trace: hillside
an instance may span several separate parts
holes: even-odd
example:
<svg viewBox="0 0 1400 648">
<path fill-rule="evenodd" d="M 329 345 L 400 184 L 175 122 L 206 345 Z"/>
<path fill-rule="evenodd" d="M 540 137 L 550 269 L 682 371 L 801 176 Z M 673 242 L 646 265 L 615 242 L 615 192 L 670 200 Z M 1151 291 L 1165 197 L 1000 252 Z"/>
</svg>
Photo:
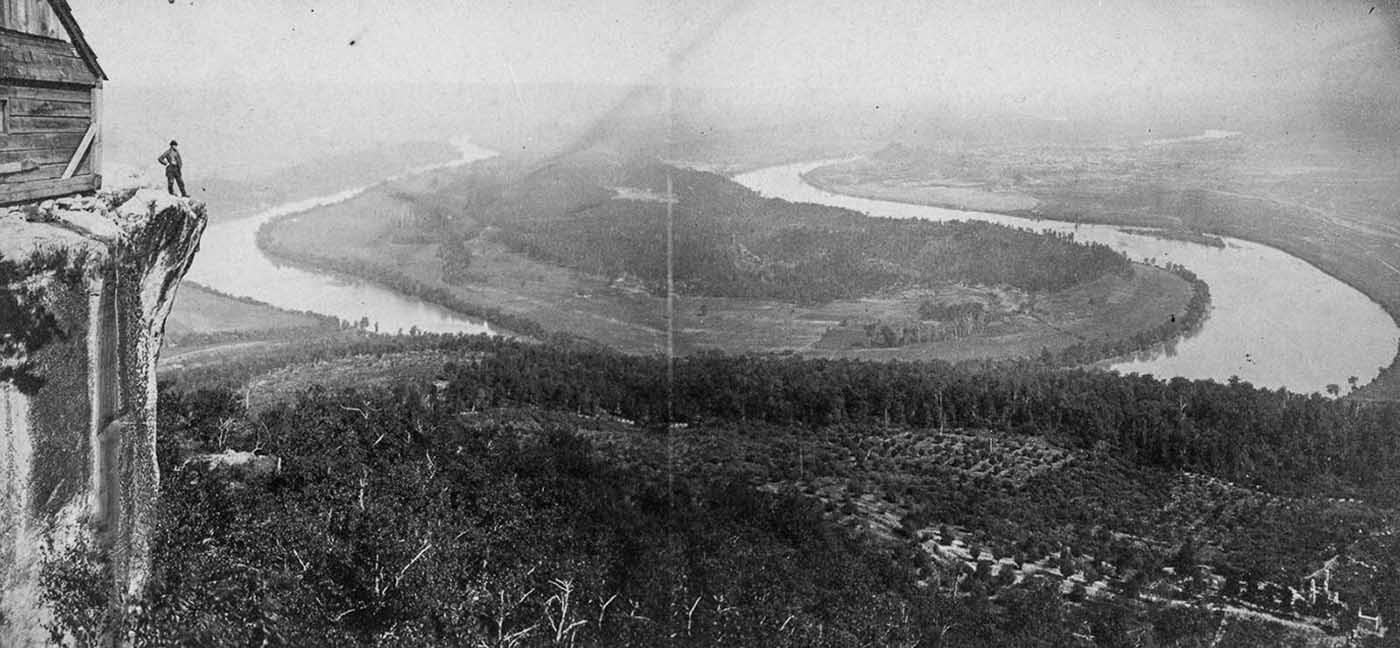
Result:
<svg viewBox="0 0 1400 648">
<path fill-rule="evenodd" d="M 310 386 L 294 371 L 259 378 L 260 393 L 285 393 L 246 412 L 244 395 L 183 380 L 162 393 L 162 469 L 167 478 L 156 548 L 158 583 L 140 624 L 157 641 L 312 643 L 416 645 L 515 636 L 510 645 L 551 645 L 562 637 L 579 645 L 1013 645 L 1121 645 L 1125 637 L 1151 635 L 1157 645 L 1317 645 L 1353 627 L 1357 616 L 1400 613 L 1395 584 L 1395 430 L 1400 411 L 1203 381 L 1171 381 L 1024 367 L 986 374 L 940 364 L 892 364 L 707 355 L 677 362 L 673 389 L 666 388 L 664 360 L 552 345 L 420 336 L 406 361 L 437 366 L 432 375 L 356 390 L 368 373 L 334 371 L 327 386 Z M 76 554 L 50 565 L 51 593 L 67 606 L 69 624 L 84 618 L 82 584 L 101 569 Z M 210 467 L 194 453 L 228 450 L 272 458 L 239 468 Z M 1331 588 L 1310 595 L 1321 569 Z M 184 610 L 198 601 L 201 615 L 191 624 Z M 374 363 L 397 366 L 392 353 Z"/>
<path fill-rule="evenodd" d="M 1100 245 L 1074 245 L 1065 239 L 977 223 L 932 223 L 871 218 L 848 210 L 764 198 L 718 175 L 657 164 L 564 159 L 508 184 L 484 209 L 468 212 L 473 220 L 502 230 L 497 239 L 528 256 L 601 276 L 634 276 L 652 292 L 664 293 L 667 275 L 665 202 L 671 201 L 674 279 L 679 293 L 720 297 L 773 299 L 804 304 L 864 296 L 896 286 L 928 286 L 946 282 L 1010 286 L 1036 292 L 1062 289 L 1113 272 L 1127 272 L 1128 259 Z M 515 198 L 521 193 L 532 197 L 528 202 Z"/>
</svg>

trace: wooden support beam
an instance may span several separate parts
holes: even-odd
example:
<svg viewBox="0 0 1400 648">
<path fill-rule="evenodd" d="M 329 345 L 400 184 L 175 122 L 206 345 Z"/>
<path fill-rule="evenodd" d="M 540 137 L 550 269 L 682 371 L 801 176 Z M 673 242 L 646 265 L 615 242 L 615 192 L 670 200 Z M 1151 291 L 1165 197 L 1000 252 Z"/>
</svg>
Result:
<svg viewBox="0 0 1400 648">
<path fill-rule="evenodd" d="M 97 133 L 97 123 L 91 123 L 88 128 L 83 138 L 64 171 L 62 175 L 64 179 L 71 178 L 84 156 L 88 151 Z"/>
<path fill-rule="evenodd" d="M 91 114 L 91 128 L 95 129 L 95 135 L 91 144 L 90 161 L 89 167 L 90 171 L 100 176 L 103 171 L 103 142 L 102 117 L 103 104 L 102 97 L 102 84 L 99 79 L 97 86 L 90 91 L 91 99 L 90 104 Z"/>
</svg>

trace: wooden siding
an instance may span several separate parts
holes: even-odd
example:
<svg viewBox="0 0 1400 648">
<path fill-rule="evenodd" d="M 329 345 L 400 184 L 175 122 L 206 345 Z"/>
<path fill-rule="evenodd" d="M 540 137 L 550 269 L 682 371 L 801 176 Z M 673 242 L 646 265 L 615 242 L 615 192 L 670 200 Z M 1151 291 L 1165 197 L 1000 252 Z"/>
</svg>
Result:
<svg viewBox="0 0 1400 648">
<path fill-rule="evenodd" d="M 12 183 L 0 183 L 0 204 L 39 200 L 47 198 L 94 190 L 100 187 L 101 177 L 95 174 L 87 174 L 67 179 L 47 180 L 34 182 Z"/>
<path fill-rule="evenodd" d="M 67 32 L 47 0 L 0 0 L 0 28 L 56 39 L 67 39 Z"/>
<path fill-rule="evenodd" d="M 81 118 L 90 120 L 92 113 L 91 101 L 72 100 L 64 101 L 37 99 L 23 99 L 17 98 L 9 100 L 9 107 L 11 114 L 41 117 L 48 117 Z"/>
<path fill-rule="evenodd" d="M 67 163 L 80 142 L 80 137 L 78 142 L 74 142 L 73 146 L 23 150 L 8 150 L 0 151 L 0 164 L 4 164 L 28 161 L 41 165 L 52 164 L 62 165 Z M 7 182 L 12 181 L 12 176 L 0 176 L 0 182 Z"/>
<path fill-rule="evenodd" d="M 31 81 L 92 87 L 100 84 L 100 79 L 80 56 L 73 45 L 63 41 L 11 31 L 0 31 L 0 80 Z"/>
<path fill-rule="evenodd" d="M 33 87 L 16 84 L 0 83 L 0 96 L 21 99 L 76 102 L 91 101 L 84 89 L 72 89 Z"/>
<path fill-rule="evenodd" d="M 70 152 L 75 150 L 83 136 L 82 132 L 76 133 L 38 134 L 12 135 L 0 135 L 0 151 L 23 151 L 57 149 L 65 150 Z"/>
<path fill-rule="evenodd" d="M 58 0 L 0 0 L 0 101 L 4 105 L 3 125 L 0 129 L 0 204 L 34 201 L 100 188 L 100 113 L 102 72 L 64 1 Z"/>
<path fill-rule="evenodd" d="M 14 86 L 11 82 L 0 81 L 0 99 L 5 101 L 5 122 L 0 130 L 0 152 L 17 148 L 35 148 L 53 146 L 57 141 L 32 141 L 22 146 L 11 142 L 23 142 L 23 135 L 57 135 L 77 133 L 80 137 L 93 121 L 92 90 L 83 88 L 65 89 L 45 89 Z"/>
<path fill-rule="evenodd" d="M 71 179 L 62 177 L 94 119 L 94 97 L 100 97 L 100 90 L 76 87 L 69 89 L 13 86 L 14 81 L 0 81 L 0 99 L 5 102 L 4 128 L 0 130 L 0 183 L 0 201 L 5 203 L 44 198 L 91 189 L 101 180 L 93 173 L 98 152 L 91 149 L 75 168 Z"/>
</svg>

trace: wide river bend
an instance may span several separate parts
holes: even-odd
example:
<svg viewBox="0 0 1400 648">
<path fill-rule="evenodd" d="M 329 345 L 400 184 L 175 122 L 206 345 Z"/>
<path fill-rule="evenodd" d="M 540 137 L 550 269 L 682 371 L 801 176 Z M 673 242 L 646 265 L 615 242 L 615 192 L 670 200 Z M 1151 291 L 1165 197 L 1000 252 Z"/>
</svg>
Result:
<svg viewBox="0 0 1400 648">
<path fill-rule="evenodd" d="M 818 189 L 803 180 L 803 173 L 833 161 L 818 161 L 764 168 L 734 178 L 740 183 L 764 195 L 797 202 L 817 203 L 847 208 L 874 216 L 937 221 L 976 220 L 1023 228 L 1072 234 L 1079 241 L 1103 243 L 1138 260 L 1155 259 L 1158 264 L 1172 262 L 1187 267 L 1209 285 L 1213 302 L 1206 321 L 1195 334 L 1168 347 L 1109 365 L 1120 372 L 1151 374 L 1158 377 L 1208 378 L 1224 381 L 1234 376 L 1260 387 L 1284 387 L 1303 393 L 1322 391 L 1331 383 L 1346 388 L 1348 377 L 1356 376 L 1360 385 L 1371 381 L 1396 354 L 1400 328 L 1381 306 L 1362 293 L 1300 259 L 1266 245 L 1225 237 L 1225 248 L 1125 232 L 1121 227 L 1021 218 L 992 213 L 957 210 L 852 197 Z"/>
<path fill-rule="evenodd" d="M 1345 385 L 1351 375 L 1364 385 L 1395 355 L 1400 328 L 1372 299 L 1299 259 L 1265 245 L 1228 238 L 1224 249 L 1124 232 L 1118 227 L 1068 223 L 857 198 L 823 191 L 805 183 L 801 174 L 828 162 L 820 161 L 771 167 L 739 175 L 734 180 L 769 197 L 849 208 L 875 216 L 932 220 L 978 220 L 1043 231 L 1072 232 L 1077 240 L 1103 243 L 1134 258 L 1178 263 L 1192 270 L 1211 287 L 1213 304 L 1209 316 L 1198 332 L 1166 349 L 1111 364 L 1112 369 L 1171 377 L 1229 379 L 1233 375 L 1261 387 L 1283 387 L 1302 392 L 1322 391 L 1329 384 Z M 208 228 L 188 278 L 227 293 L 254 298 L 283 308 L 314 311 L 354 322 L 366 316 L 387 333 L 415 327 L 427 332 L 490 333 L 488 324 L 366 281 L 292 267 L 272 261 L 256 247 L 256 230 L 269 220 L 354 198 L 370 187 L 359 188 L 276 206 L 246 218 L 218 223 Z M 495 154 L 464 139 L 455 142 L 463 153 L 459 160 L 411 170 L 400 176 L 463 165 Z"/>
<path fill-rule="evenodd" d="M 271 220 L 352 199 L 371 187 L 363 186 L 336 193 L 278 205 L 246 218 L 215 223 L 207 228 L 188 276 L 191 280 L 230 294 L 249 297 L 286 309 L 311 311 L 355 322 L 366 316 L 384 332 L 408 331 L 415 326 L 422 331 L 436 333 L 491 333 L 490 327 L 482 321 L 465 317 L 449 309 L 399 293 L 378 284 L 339 275 L 298 268 L 272 260 L 256 246 L 256 233 L 263 224 Z M 411 169 L 388 180 L 458 166 L 496 155 L 494 151 L 478 147 L 464 139 L 454 141 L 463 154 L 458 160 Z"/>
</svg>

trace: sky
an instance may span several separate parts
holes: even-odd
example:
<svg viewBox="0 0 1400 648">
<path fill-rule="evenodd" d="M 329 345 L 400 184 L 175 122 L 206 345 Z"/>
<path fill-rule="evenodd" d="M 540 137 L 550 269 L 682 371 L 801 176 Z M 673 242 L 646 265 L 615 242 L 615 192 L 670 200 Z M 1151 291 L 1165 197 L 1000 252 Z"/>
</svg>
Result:
<svg viewBox="0 0 1400 648">
<path fill-rule="evenodd" d="M 75 10 L 114 81 L 141 85 L 222 81 L 441 82 L 634 82 L 664 70 L 669 54 L 689 48 L 682 83 L 763 87 L 812 86 L 865 88 L 918 87 L 937 92 L 1034 96 L 1247 82 L 1259 84 L 1317 62 L 1336 43 L 1383 32 L 1385 13 L 1365 3 L 1273 0 L 1216 2 L 977 0 L 762 0 L 731 2 L 676 0 L 407 0 L 389 3 L 378 0 L 72 0 Z"/>
<path fill-rule="evenodd" d="M 125 88 L 265 85 L 304 95 L 280 107 L 263 96 L 230 109 L 217 94 L 189 100 L 196 110 L 219 108 L 219 120 L 277 119 L 279 108 L 298 129 L 341 130 L 356 123 L 317 124 L 314 88 L 330 83 L 370 98 L 375 87 L 399 82 L 436 85 L 568 83 L 626 84 L 669 79 L 679 85 L 727 88 L 746 100 L 778 104 L 801 88 L 823 88 L 840 97 L 876 96 L 981 110 L 991 107 L 1051 118 L 1082 116 L 1109 105 L 1125 112 L 1156 105 L 1216 101 L 1245 105 L 1258 93 L 1281 93 L 1302 102 L 1354 97 L 1364 112 L 1400 104 L 1400 49 L 1390 27 L 1397 2 L 1379 7 L 1353 0 L 1053 0 L 395 0 L 70 0 L 109 77 L 111 103 L 140 117 L 150 110 Z M 327 102 L 327 114 L 344 102 Z"/>
<path fill-rule="evenodd" d="M 77 0 L 74 10 L 112 76 L 140 84 L 173 82 L 194 83 L 221 80 L 278 81 L 498 83 L 572 80 L 627 83 L 655 65 L 658 56 L 676 36 L 672 30 L 690 15 L 662 3 L 638 1 L 579 2 L 575 0 L 513 2 L 442 0 L 371 1 L 255 0 Z M 697 3 L 696 12 L 703 12 L 706 4 Z"/>
</svg>

